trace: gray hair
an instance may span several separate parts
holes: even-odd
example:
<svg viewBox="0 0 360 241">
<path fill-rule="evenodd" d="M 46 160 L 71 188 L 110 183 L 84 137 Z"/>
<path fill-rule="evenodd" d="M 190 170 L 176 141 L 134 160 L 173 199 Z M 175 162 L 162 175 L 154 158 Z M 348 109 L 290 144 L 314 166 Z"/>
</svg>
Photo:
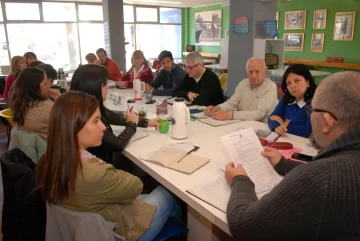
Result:
<svg viewBox="0 0 360 241">
<path fill-rule="evenodd" d="M 264 59 L 257 57 L 252 57 L 248 59 L 246 63 L 246 71 L 248 68 L 248 64 L 249 66 L 250 61 L 255 60 L 259 60 L 263 63 L 263 67 L 266 68 L 267 68 L 266 64 Z"/>
<path fill-rule="evenodd" d="M 348 128 L 353 125 L 360 124 L 360 96 L 359 92 L 360 88 L 360 73 L 349 71 L 344 71 L 333 74 L 327 77 L 320 85 L 318 91 L 317 89 L 316 98 L 317 102 L 325 106 L 327 110 L 334 114 L 343 125 Z"/>
<path fill-rule="evenodd" d="M 199 52 L 195 51 L 191 52 L 185 57 L 185 62 L 192 62 L 194 64 L 203 64 L 203 58 L 200 54 Z"/>
</svg>

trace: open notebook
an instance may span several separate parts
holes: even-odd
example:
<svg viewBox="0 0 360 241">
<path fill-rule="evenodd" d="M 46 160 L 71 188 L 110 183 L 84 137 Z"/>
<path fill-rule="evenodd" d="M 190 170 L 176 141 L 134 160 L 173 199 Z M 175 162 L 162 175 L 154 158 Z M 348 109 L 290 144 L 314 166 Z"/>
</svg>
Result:
<svg viewBox="0 0 360 241">
<path fill-rule="evenodd" d="M 130 140 L 130 143 L 135 141 L 149 136 L 149 134 L 143 131 L 139 130 L 137 130 Z M 119 126 L 111 125 L 111 127 L 113 131 L 114 135 L 118 136 L 119 135 L 125 130 L 125 126 Z"/>
<path fill-rule="evenodd" d="M 212 126 L 220 126 L 234 123 L 242 121 L 240 120 L 223 120 L 225 121 L 217 120 L 213 119 L 212 117 L 206 116 L 204 112 L 199 113 L 191 114 L 191 117 L 196 118 L 194 119 L 203 122 Z"/>
<path fill-rule="evenodd" d="M 167 145 L 159 149 L 147 154 L 139 156 L 142 160 L 151 162 L 162 166 L 168 168 L 181 172 L 188 174 L 190 174 L 194 172 L 209 162 L 209 158 L 197 156 L 190 153 L 197 148 L 193 145 L 183 144 L 173 144 L 171 145 Z"/>
</svg>

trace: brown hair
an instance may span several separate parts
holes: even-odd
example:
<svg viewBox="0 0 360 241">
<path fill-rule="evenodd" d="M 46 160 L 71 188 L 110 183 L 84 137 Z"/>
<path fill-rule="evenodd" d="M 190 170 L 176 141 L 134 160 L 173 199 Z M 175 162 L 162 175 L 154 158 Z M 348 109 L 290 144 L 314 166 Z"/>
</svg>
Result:
<svg viewBox="0 0 360 241">
<path fill-rule="evenodd" d="M 25 57 L 19 56 L 14 56 L 11 60 L 11 73 L 15 73 L 18 69 L 17 68 L 18 63 L 23 60 L 24 62 L 26 61 Z"/>
<path fill-rule="evenodd" d="M 78 133 L 85 125 L 97 109 L 99 107 L 98 102 L 95 98 L 83 92 L 77 91 L 70 91 L 60 96 L 55 102 L 50 114 L 48 130 L 48 134 L 47 149 L 44 155 L 40 159 L 36 166 L 35 172 L 37 188 L 41 189 L 44 200 L 49 202 L 62 204 L 61 202 L 75 192 L 76 178 L 79 170 L 82 170 Z"/>
<path fill-rule="evenodd" d="M 133 68 L 134 67 L 134 63 L 133 59 L 137 56 L 143 58 L 144 58 L 144 62 L 143 63 L 144 65 L 148 65 L 148 62 L 144 56 L 143 52 L 141 50 L 137 50 L 133 52 L 131 60 L 132 64 Z"/>
<path fill-rule="evenodd" d="M 107 53 L 105 49 L 101 48 L 99 48 L 96 52 L 97 55 L 102 52 L 106 55 L 107 55 Z"/>
<path fill-rule="evenodd" d="M 44 96 L 41 92 L 40 88 L 40 84 L 46 76 L 44 70 L 34 67 L 30 67 L 32 68 L 27 68 L 22 71 L 17 78 L 14 84 L 14 89 L 9 97 L 10 107 L 12 111 L 13 115 L 13 120 L 20 126 L 24 125 L 25 117 L 26 114 L 29 109 L 34 107 L 41 101 L 47 100 L 47 96 Z"/>
<path fill-rule="evenodd" d="M 35 53 L 31 52 L 26 52 L 24 55 L 24 57 L 25 59 L 32 58 L 35 60 L 37 60 L 37 55 L 36 57 Z"/>
<path fill-rule="evenodd" d="M 88 53 L 85 57 L 85 59 L 91 63 L 94 63 L 97 58 L 95 54 L 93 53 Z"/>
</svg>

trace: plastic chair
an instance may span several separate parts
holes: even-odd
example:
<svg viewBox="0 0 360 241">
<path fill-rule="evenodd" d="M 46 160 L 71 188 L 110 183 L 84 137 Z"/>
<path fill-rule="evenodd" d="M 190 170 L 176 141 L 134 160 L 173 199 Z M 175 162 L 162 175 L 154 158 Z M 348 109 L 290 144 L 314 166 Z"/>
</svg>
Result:
<svg viewBox="0 0 360 241">
<path fill-rule="evenodd" d="M 170 218 L 167 222 L 163 228 L 157 236 L 153 241 L 163 241 L 167 240 L 171 238 L 176 238 L 180 237 L 188 232 L 188 228 L 174 219 Z"/>
<path fill-rule="evenodd" d="M 225 92 L 227 88 L 228 78 L 228 74 L 226 73 L 222 73 L 219 77 L 220 82 L 221 86 L 223 92 Z"/>
</svg>

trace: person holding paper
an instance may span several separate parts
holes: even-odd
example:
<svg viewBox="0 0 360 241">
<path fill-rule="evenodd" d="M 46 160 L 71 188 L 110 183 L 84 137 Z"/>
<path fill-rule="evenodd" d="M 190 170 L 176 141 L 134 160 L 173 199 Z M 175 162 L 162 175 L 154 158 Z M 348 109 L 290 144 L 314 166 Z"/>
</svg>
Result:
<svg viewBox="0 0 360 241">
<path fill-rule="evenodd" d="M 96 147 L 90 148 L 88 151 L 105 161 L 112 163 L 112 153 L 114 152 L 121 153 L 129 142 L 131 138 L 137 130 L 137 127 L 153 127 L 157 128 L 160 126 L 159 119 L 147 119 L 141 118 L 130 110 L 126 112 L 117 112 L 107 109 L 103 103 L 106 99 L 109 86 L 107 82 L 107 69 L 101 66 L 92 64 L 81 66 L 76 70 L 72 78 L 70 90 L 82 91 L 97 98 L 102 116 L 101 121 L 106 125 L 107 129 L 105 130 L 101 145 Z M 115 135 L 110 125 L 119 125 L 127 127 L 120 135 Z"/>
<path fill-rule="evenodd" d="M 309 70 L 305 65 L 299 64 L 289 65 L 284 74 L 282 84 L 282 89 L 285 94 L 281 99 L 272 114 L 269 116 L 268 121 L 269 129 L 283 136 L 288 133 L 308 138 L 311 133 L 311 124 L 310 117 L 306 114 L 305 107 L 311 103 L 316 87 L 314 80 Z"/>
<path fill-rule="evenodd" d="M 162 69 L 160 71 L 158 75 L 150 84 L 146 83 L 146 92 L 150 92 L 154 88 L 154 95 L 165 96 L 173 96 L 173 90 L 177 88 L 181 83 L 185 77 L 186 73 L 183 69 L 174 63 L 173 55 L 170 51 L 164 50 L 159 54 L 158 58 L 160 61 Z M 158 88 L 162 87 L 162 89 Z"/>
<path fill-rule="evenodd" d="M 277 95 L 277 89 L 276 84 L 266 77 L 267 71 L 267 67 L 263 59 L 252 57 L 247 61 L 246 68 L 248 77 L 239 83 L 230 99 L 223 103 L 216 106 L 211 105 L 204 110 L 205 114 L 212 117 L 217 120 L 230 120 L 234 119 L 243 120 L 250 120 L 264 122 L 266 123 L 268 115 L 273 111 L 278 102 Z"/>
<path fill-rule="evenodd" d="M 283 158 L 280 152 L 271 148 L 265 148 L 262 154 L 269 159 L 271 163 L 279 174 L 284 176 L 283 180 L 268 193 L 259 200 L 256 195 L 254 184 L 240 164 L 236 167 L 230 163 L 226 168 L 226 178 L 232 189 L 227 208 L 227 218 L 230 231 L 235 240 L 339 240 L 358 240 L 360 236 L 360 202 L 360 96 L 358 92 L 360 88 L 360 74 L 355 72 L 338 72 L 327 77 L 317 88 L 311 106 L 307 107 L 307 112 L 311 117 L 313 137 L 318 146 L 322 149 L 320 153 L 314 157 L 314 161 L 304 164 Z"/>
<path fill-rule="evenodd" d="M 108 164 L 85 150 L 101 145 L 106 127 L 102 122 L 99 104 L 96 98 L 79 91 L 70 91 L 59 97 L 51 111 L 49 121 L 49 136 L 46 152 L 37 163 L 35 172 L 37 189 L 41 190 L 42 197 L 49 205 L 53 204 L 60 205 L 70 210 L 96 213 L 102 216 L 105 220 L 118 223 L 113 231 L 127 240 L 132 241 L 144 241 L 153 240 L 160 232 L 169 218 L 174 217 L 179 218 L 179 212 L 177 212 L 177 198 L 160 186 L 156 188 L 148 195 L 140 195 L 143 189 L 143 183 L 139 178 L 124 171 L 115 169 L 112 165 Z"/>
<path fill-rule="evenodd" d="M 213 72 L 209 70 L 204 67 L 203 59 L 199 52 L 194 51 L 188 54 L 185 59 L 186 65 L 186 70 L 187 74 L 184 78 L 181 84 L 174 90 L 173 95 L 176 97 L 180 97 L 185 98 L 192 102 L 192 104 L 201 106 L 218 105 L 224 101 L 224 97 L 218 76 Z"/>
</svg>

